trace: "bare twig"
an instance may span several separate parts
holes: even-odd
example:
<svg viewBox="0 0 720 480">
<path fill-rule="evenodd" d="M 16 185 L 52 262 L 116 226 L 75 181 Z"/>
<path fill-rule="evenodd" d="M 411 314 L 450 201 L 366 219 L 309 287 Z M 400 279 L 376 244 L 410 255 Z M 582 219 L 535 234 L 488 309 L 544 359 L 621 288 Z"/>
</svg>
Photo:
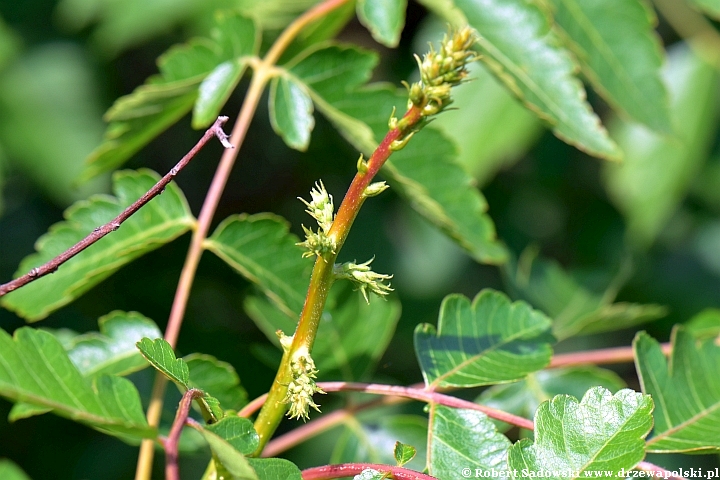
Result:
<svg viewBox="0 0 720 480">
<path fill-rule="evenodd" d="M 175 177 L 196 155 L 213 136 L 217 137 L 226 148 L 232 148 L 227 136 L 222 129 L 222 125 L 227 121 L 229 117 L 218 117 L 214 124 L 209 128 L 198 142 L 177 164 L 174 168 L 153 186 L 150 190 L 111 221 L 104 225 L 96 228 L 82 240 L 67 250 L 43 265 L 39 267 L 34 268 L 24 275 L 18 278 L 0 286 L 0 297 L 55 271 L 63 264 L 110 233 L 117 230 L 121 224 L 151 200 L 162 193 L 166 187 Z"/>
<path fill-rule="evenodd" d="M 548 368 L 555 368 L 573 366 L 587 364 L 599 365 L 604 364 L 612 364 L 634 362 L 634 352 L 632 346 L 575 352 L 554 355 Z M 668 342 L 661 345 L 663 353 L 667 356 L 672 352 L 672 347 Z"/>
<path fill-rule="evenodd" d="M 189 411 L 193 399 L 203 396 L 203 391 L 196 389 L 189 389 L 183 396 L 181 400 L 169 435 L 164 444 L 166 455 L 166 465 L 165 470 L 166 476 L 166 480 L 180 480 L 178 466 L 178 444 L 182 430 L 188 419 Z"/>
<path fill-rule="evenodd" d="M 303 480 L 330 480 L 340 478 L 352 477 L 361 473 L 367 469 L 372 469 L 381 472 L 387 472 L 392 473 L 392 478 L 399 480 L 437 480 L 437 478 L 429 475 L 401 467 L 391 466 L 379 464 L 359 463 L 349 463 L 345 464 L 331 465 L 311 468 L 302 471 L 302 476 Z"/>
</svg>

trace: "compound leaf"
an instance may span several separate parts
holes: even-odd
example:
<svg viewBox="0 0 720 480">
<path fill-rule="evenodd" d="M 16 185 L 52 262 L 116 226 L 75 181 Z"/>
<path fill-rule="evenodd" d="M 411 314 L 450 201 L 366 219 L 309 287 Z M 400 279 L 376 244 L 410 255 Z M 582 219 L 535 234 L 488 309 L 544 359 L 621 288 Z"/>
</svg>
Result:
<svg viewBox="0 0 720 480">
<path fill-rule="evenodd" d="M 439 405 L 432 405 L 430 413 L 429 454 L 428 462 L 430 474 L 438 478 L 456 478 L 459 466 L 463 466 L 463 471 L 470 471 L 474 474 L 479 471 L 490 472 L 507 472 L 507 454 L 511 444 L 508 439 L 497 431 L 494 425 L 486 415 L 475 410 L 457 409 Z"/>
<path fill-rule="evenodd" d="M 622 470 L 628 471 L 645 457 L 644 439 L 652 427 L 652 416 L 653 402 L 650 396 L 624 389 L 614 395 L 602 387 L 595 387 L 586 393 L 580 402 L 575 398 L 568 395 L 559 395 L 540 405 L 535 415 L 535 440 L 524 439 L 512 446 L 507 457 L 510 470 L 524 471 L 537 474 L 539 472 L 549 478 L 585 478 L 594 472 L 603 472 L 603 476 L 614 477 Z"/>
<path fill-rule="evenodd" d="M 185 389 L 189 389 L 190 378 L 188 364 L 181 358 L 176 358 L 173 349 L 167 341 L 162 338 L 152 340 L 148 338 L 144 338 L 137 343 L 137 347 L 148 362 L 155 368 L 171 380 Z"/>
<path fill-rule="evenodd" d="M 14 338 L 0 329 L 0 394 L 13 401 L 26 402 L 35 406 L 48 408 L 57 414 L 88 425 L 105 432 L 126 438 L 155 437 L 155 431 L 147 424 L 137 391 L 131 382 L 123 378 L 111 376 L 97 376 L 92 382 L 84 377 L 72 363 L 60 342 L 49 332 L 23 327 L 15 331 Z"/>
<path fill-rule="evenodd" d="M 642 331 L 638 334 L 634 342 L 637 369 L 644 392 L 652 396 L 657 406 L 654 416 L 655 424 L 653 435 L 647 442 L 647 451 L 656 452 L 716 453 L 720 451 L 720 439 L 713 433 L 720 430 L 720 382 L 716 373 L 720 367 L 720 347 L 714 343 L 714 338 L 699 341 L 681 326 L 676 326 L 672 334 L 672 355 L 667 361 L 658 342 Z"/>
<path fill-rule="evenodd" d="M 246 278 L 260 287 L 276 305 L 288 315 L 298 315 L 305 300 L 312 261 L 300 257 L 305 250 L 295 244 L 299 241 L 297 237 L 289 233 L 287 222 L 280 217 L 270 214 L 243 215 L 230 216 L 220 224 L 210 238 L 205 243 L 205 247 L 217 255 Z"/>
<path fill-rule="evenodd" d="M 594 88 L 610 103 L 616 108 L 659 133 L 670 134 L 672 130 L 666 90 L 660 75 L 663 55 L 659 37 L 653 32 L 657 20 L 653 11 L 641 0 L 616 0 L 601 2 L 582 0 L 551 0 L 555 10 L 554 19 L 570 39 L 570 46 L 580 62 L 584 75 L 591 81 Z"/>
<path fill-rule="evenodd" d="M 288 146 L 300 151 L 305 151 L 309 145 L 311 133 L 315 125 L 313 103 L 304 85 L 291 77 L 282 75 L 273 79 L 270 90 L 269 105 L 271 123 L 275 132 L 280 135 Z"/>
<path fill-rule="evenodd" d="M 499 79 L 534 112 L 551 126 L 556 136 L 592 155 L 608 159 L 618 159 L 622 153 L 610 138 L 586 100 L 586 93 L 581 83 L 573 74 L 577 67 L 569 53 L 560 46 L 560 42 L 552 28 L 546 12 L 534 2 L 523 0 L 455 0 L 454 4 L 463 12 L 469 24 L 479 32 L 478 46 L 483 54 L 482 59 Z M 436 11 L 442 16 L 445 11 Z"/>
<path fill-rule="evenodd" d="M 368 28 L 375 40 L 384 45 L 392 48 L 397 46 L 405 23 L 405 12 L 407 5 L 407 0 L 359 0 L 357 4 L 357 11 L 358 17 L 361 23 Z"/>
<path fill-rule="evenodd" d="M 54 274 L 43 277 L 5 296 L 0 302 L 4 306 L 30 321 L 41 320 L 55 310 L 69 303 L 134 259 L 173 240 L 190 229 L 195 222 L 183 194 L 175 184 L 171 182 L 162 195 L 152 200 L 137 213 L 124 222 L 117 231 L 106 236 L 64 264 Z M 113 177 L 113 189 L 115 196 L 97 195 L 85 201 L 78 202 L 66 210 L 64 214 L 66 220 L 55 225 L 35 243 L 37 252 L 25 258 L 21 263 L 16 275 L 24 274 L 32 269 L 45 263 L 72 246 L 94 230 L 119 215 L 125 208 L 145 194 L 160 179 L 157 174 L 149 170 L 142 169 L 138 171 L 126 171 L 116 172 Z"/>
<path fill-rule="evenodd" d="M 482 290 L 472 302 L 464 296 L 455 294 L 445 297 L 441 306 L 437 330 L 431 324 L 420 324 L 415 330 L 415 348 L 426 384 L 429 388 L 448 387 L 470 387 L 517 380 L 532 372 L 539 370 L 549 363 L 553 351 L 549 343 L 552 339 L 548 332 L 551 324 L 549 319 L 523 302 L 512 303 L 504 294 L 491 290 Z"/>
</svg>

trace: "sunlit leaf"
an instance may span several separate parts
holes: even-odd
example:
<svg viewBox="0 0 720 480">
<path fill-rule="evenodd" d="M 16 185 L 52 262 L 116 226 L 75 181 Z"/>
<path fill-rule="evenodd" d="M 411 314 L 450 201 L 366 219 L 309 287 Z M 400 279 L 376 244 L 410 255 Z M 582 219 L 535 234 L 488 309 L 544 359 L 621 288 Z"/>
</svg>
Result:
<svg viewBox="0 0 720 480">
<path fill-rule="evenodd" d="M 302 475 L 300 469 L 294 464 L 288 460 L 280 458 L 269 458 L 263 459 L 249 458 L 248 460 L 260 480 L 302 480 Z"/>
<path fill-rule="evenodd" d="M 207 428 L 200 428 L 199 430 L 209 445 L 212 452 L 217 469 L 225 471 L 232 476 L 231 478 L 239 480 L 260 480 L 254 469 L 250 465 L 248 459 L 227 440 L 223 438 L 220 434 L 212 432 Z M 233 435 L 235 431 L 231 431 L 230 434 Z M 219 433 L 225 433 L 222 429 Z"/>
<path fill-rule="evenodd" d="M 663 354 L 659 343 L 644 332 L 639 333 L 634 342 L 637 369 L 644 392 L 652 396 L 656 404 L 654 415 L 655 424 L 652 437 L 646 443 L 649 452 L 674 452 L 703 453 L 720 452 L 720 439 L 714 432 L 720 431 L 720 384 L 717 373 L 720 366 L 720 348 L 713 339 L 698 341 L 681 326 L 676 326 L 672 335 L 672 356 L 668 361 Z"/>
<path fill-rule="evenodd" d="M 162 195 L 152 200 L 120 226 L 118 230 L 109 234 L 61 266 L 57 272 L 39 279 L 3 297 L 0 304 L 30 321 L 41 320 L 55 310 L 69 303 L 134 259 L 173 240 L 190 229 L 195 222 L 183 194 L 175 184 L 170 183 Z M 77 203 L 64 212 L 65 221 L 54 225 L 36 243 L 37 252 L 25 258 L 21 263 L 16 275 L 24 274 L 48 261 L 69 248 L 89 234 L 96 228 L 110 221 L 143 195 L 159 180 L 159 175 L 144 169 L 139 171 L 128 171 L 116 172 L 114 176 L 114 197 L 98 196 Z"/>
<path fill-rule="evenodd" d="M 417 453 L 417 449 L 411 445 L 404 444 L 399 441 L 397 441 L 394 448 L 394 456 L 398 466 L 402 466 L 406 464 L 414 458 Z"/>
<path fill-rule="evenodd" d="M 616 121 L 611 124 L 611 130 L 626 155 L 622 165 L 606 166 L 605 181 L 610 198 L 626 218 L 628 235 L 635 244 L 646 247 L 653 242 L 686 194 L 692 181 L 700 170 L 714 135 L 718 112 L 714 106 L 718 95 L 718 74 L 715 68 L 698 57 L 687 45 L 680 44 L 669 51 L 669 61 L 663 73 L 670 92 L 674 136 L 669 137 L 654 133 L 640 125 Z"/>
<path fill-rule="evenodd" d="M 202 128 L 212 123 L 218 116 L 222 108 L 237 85 L 247 66 L 247 62 L 241 59 L 224 62 L 217 66 L 202 82 L 199 86 L 199 90 L 197 99 L 194 104 L 192 126 L 195 128 Z"/>
<path fill-rule="evenodd" d="M 190 388 L 189 385 L 190 378 L 188 364 L 181 358 L 176 358 L 174 351 L 168 342 L 161 338 L 154 339 L 144 338 L 137 343 L 137 347 L 148 362 L 159 371 L 172 381 L 186 389 Z"/>
<path fill-rule="evenodd" d="M 645 457 L 645 437 L 652 427 L 652 416 L 653 402 L 650 396 L 624 389 L 613 395 L 603 387 L 595 387 L 587 392 L 580 402 L 572 396 L 559 395 L 540 405 L 535 416 L 535 440 L 524 439 L 512 446 L 508 456 L 509 467 L 520 472 L 524 469 L 530 473 L 551 472 L 549 478 L 584 478 L 600 471 L 604 477 L 615 477 L 620 470 L 628 471 Z"/>
<path fill-rule="evenodd" d="M 225 440 L 234 448 L 244 455 L 248 455 L 255 451 L 259 444 L 259 439 L 258 435 L 254 429 L 251 421 L 245 418 L 234 416 L 228 416 L 217 423 L 206 426 L 206 429 Z"/>
<path fill-rule="evenodd" d="M 429 388 L 448 387 L 468 387 L 507 382 L 523 378 L 527 374 L 541 369 L 549 363 L 552 352 L 549 342 L 553 338 L 549 335 L 550 319 L 523 302 L 512 303 L 504 294 L 491 290 L 482 290 L 472 302 L 462 295 L 448 295 L 442 302 L 437 329 L 431 324 L 419 324 L 415 331 L 415 347 L 426 384 Z"/>
<path fill-rule="evenodd" d="M 496 428 L 486 415 L 475 410 L 457 409 L 439 405 L 431 405 L 428 465 L 430 474 L 438 478 L 456 478 L 460 469 L 467 469 L 473 472 L 507 472 L 507 454 L 511 444 L 505 436 L 497 432 Z"/>
<path fill-rule="evenodd" d="M 453 4 L 463 12 L 469 24 L 479 32 L 478 44 L 484 61 L 499 79 L 534 112 L 551 126 L 556 136 L 592 155 L 609 159 L 617 159 L 622 155 L 617 146 L 610 138 L 586 100 L 586 93 L 581 83 L 573 74 L 577 67 L 569 53 L 562 48 L 545 11 L 534 2 L 523 0 L 455 0 Z M 442 16 L 445 12 L 439 9 L 434 12 Z"/>
<path fill-rule="evenodd" d="M 300 240 L 288 232 L 288 224 L 280 217 L 270 214 L 260 214 L 249 216 L 244 214 L 229 217 L 219 225 L 213 234 L 205 243 L 205 247 L 217 255 L 246 278 L 260 287 L 276 305 L 289 315 L 297 315 L 301 311 L 307 289 L 312 260 L 300 258 L 304 250 L 295 244 Z"/>
<path fill-rule="evenodd" d="M 287 76 L 280 76 L 273 79 L 270 89 L 269 107 L 271 124 L 276 133 L 281 136 L 288 146 L 297 150 L 305 151 L 309 145 L 311 133 L 315 124 L 313 113 L 313 103 L 304 85 Z"/>
<path fill-rule="evenodd" d="M 401 33 L 403 29 L 405 20 L 405 12 L 407 5 L 407 0 L 358 0 L 357 5 L 357 9 L 358 17 L 363 25 L 367 27 L 375 40 L 389 47 L 396 47 L 399 42 Z"/>
<path fill-rule="evenodd" d="M 672 130 L 666 90 L 660 75 L 663 56 L 660 40 L 654 31 L 657 20 L 654 13 L 644 0 L 615 0 L 600 2 L 584 0 L 551 0 L 554 10 L 554 19 L 571 40 L 570 45 L 581 65 L 583 73 L 592 83 L 594 88 L 613 106 L 636 120 L 661 133 L 671 134 Z"/>
<path fill-rule="evenodd" d="M 532 419 L 540 403 L 560 394 L 567 394 L 577 398 L 582 398 L 589 389 L 596 386 L 601 386 L 613 393 L 625 387 L 625 382 L 614 372 L 593 366 L 582 366 L 569 368 L 544 370 L 531 374 L 528 378 L 514 383 L 497 385 L 491 387 L 486 390 L 476 399 L 478 403 L 526 418 Z M 509 429 L 511 425 L 496 420 L 492 420 L 501 431 Z"/>
<path fill-rule="evenodd" d="M 143 412 L 138 393 L 132 383 L 125 379 L 112 376 L 97 376 L 93 382 L 83 377 L 70 360 L 60 342 L 50 333 L 25 327 L 16 330 L 13 339 L 5 331 L 0 331 L 0 395 L 17 402 L 26 402 L 37 406 L 49 408 L 57 414 L 88 425 L 105 432 L 126 437 L 153 437 L 156 433 L 148 425 Z"/>
</svg>

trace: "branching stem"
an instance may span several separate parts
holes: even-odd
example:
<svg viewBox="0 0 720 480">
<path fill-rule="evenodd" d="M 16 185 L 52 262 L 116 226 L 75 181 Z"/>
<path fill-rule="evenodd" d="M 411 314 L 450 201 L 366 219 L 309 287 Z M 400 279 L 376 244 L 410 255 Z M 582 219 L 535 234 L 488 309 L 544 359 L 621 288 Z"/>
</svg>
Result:
<svg viewBox="0 0 720 480">
<path fill-rule="evenodd" d="M 60 266 L 110 233 L 119 229 L 122 223 L 130 217 L 151 200 L 162 193 L 167 186 L 175 177 L 197 154 L 212 137 L 217 137 L 227 149 L 232 146 L 228 141 L 228 137 L 221 128 L 227 121 L 228 117 L 219 117 L 197 143 L 179 162 L 146 193 L 111 221 L 102 226 L 95 228 L 90 234 L 73 246 L 43 265 L 35 268 L 20 277 L 0 286 L 0 297 L 49 274 L 54 273 Z"/>
<path fill-rule="evenodd" d="M 183 396 L 181 400 L 169 435 L 164 444 L 166 455 L 166 463 L 165 470 L 166 480 L 180 480 L 178 466 L 178 446 L 181 433 L 184 426 L 187 421 L 191 404 L 194 399 L 203 396 L 203 391 L 196 389 L 189 389 Z"/>
</svg>

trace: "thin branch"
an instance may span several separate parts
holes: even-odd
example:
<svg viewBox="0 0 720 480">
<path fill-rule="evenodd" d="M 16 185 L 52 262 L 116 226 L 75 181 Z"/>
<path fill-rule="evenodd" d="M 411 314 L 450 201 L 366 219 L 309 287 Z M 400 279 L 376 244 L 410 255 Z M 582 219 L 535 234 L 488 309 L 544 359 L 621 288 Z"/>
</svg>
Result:
<svg viewBox="0 0 720 480">
<path fill-rule="evenodd" d="M 634 361 L 634 352 L 632 346 L 585 351 L 568 353 L 555 355 L 552 359 L 549 368 L 555 368 L 580 365 L 589 364 L 597 365 L 606 364 L 629 363 Z M 663 353 L 667 356 L 672 352 L 672 347 L 668 342 L 661 345 Z"/>
<path fill-rule="evenodd" d="M 374 394 L 396 396 L 452 407 L 481 411 L 490 417 L 516 426 L 530 430 L 535 429 L 532 421 L 509 413 L 448 395 L 417 388 L 378 384 L 369 384 L 354 382 L 318 382 L 318 386 L 326 392 L 353 391 Z"/>
<path fill-rule="evenodd" d="M 189 411 L 193 399 L 203 396 L 203 391 L 196 389 L 189 389 L 183 396 L 181 400 L 169 435 L 164 444 L 166 455 L 166 466 L 165 468 L 166 480 L 180 480 L 178 465 L 178 446 L 183 427 L 188 419 Z"/>
<path fill-rule="evenodd" d="M 645 461 L 641 461 L 635 468 L 636 469 L 649 472 L 655 472 L 655 477 L 667 479 L 686 480 L 683 476 L 673 475 L 674 472 L 671 472 L 661 467 Z"/>
<path fill-rule="evenodd" d="M 392 478 L 399 480 L 438 480 L 437 478 L 429 475 L 401 467 L 391 466 L 379 464 L 359 463 L 345 463 L 347 464 L 330 465 L 319 467 L 310 468 L 302 471 L 302 476 L 303 480 L 330 480 L 340 478 L 352 477 L 360 474 L 367 469 L 372 469 L 381 472 L 387 472 L 392 473 Z"/>
<path fill-rule="evenodd" d="M 218 117 L 214 124 L 209 128 L 198 142 L 177 164 L 174 168 L 159 181 L 145 194 L 111 221 L 104 225 L 96 228 L 81 241 L 43 265 L 34 268 L 24 275 L 18 278 L 0 286 L 0 297 L 49 274 L 53 273 L 63 264 L 110 233 L 119 229 L 122 223 L 130 217 L 151 200 L 162 193 L 166 187 L 175 177 L 196 155 L 212 137 L 217 137 L 226 148 L 232 148 L 227 136 L 222 129 L 223 124 L 227 121 L 229 117 Z"/>
</svg>

